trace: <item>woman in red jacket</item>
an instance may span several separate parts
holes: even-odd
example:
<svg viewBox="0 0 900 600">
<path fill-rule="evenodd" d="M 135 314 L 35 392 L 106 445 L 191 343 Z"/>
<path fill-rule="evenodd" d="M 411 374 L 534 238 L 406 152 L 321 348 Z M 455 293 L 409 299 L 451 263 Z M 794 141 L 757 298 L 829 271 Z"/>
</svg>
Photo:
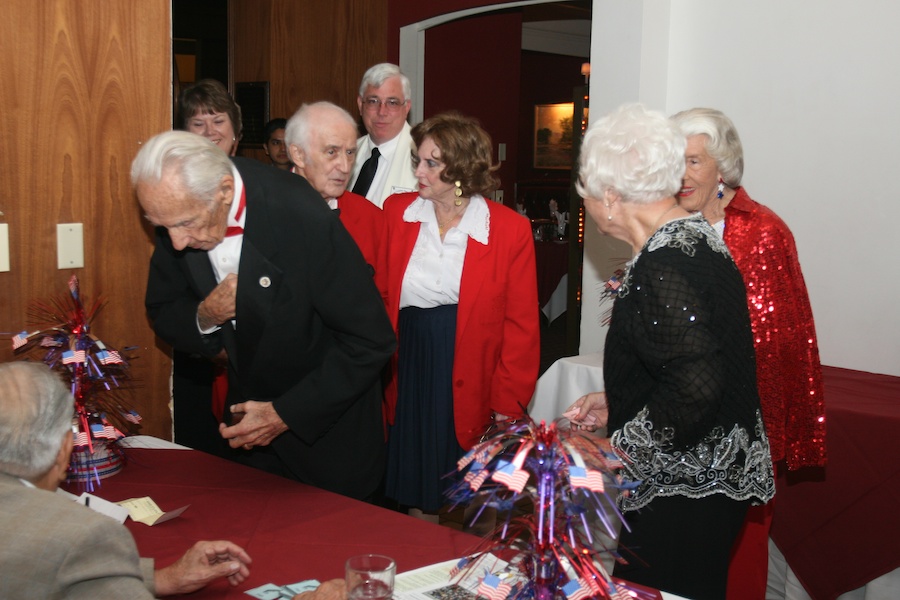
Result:
<svg viewBox="0 0 900 600">
<path fill-rule="evenodd" d="M 690 211 L 699 211 L 722 236 L 746 284 L 747 300 L 756 349 L 757 382 L 766 431 L 776 472 L 824 466 L 826 460 L 823 382 L 812 311 L 791 230 L 772 210 L 752 199 L 740 184 L 743 174 L 743 148 L 734 124 L 726 115 L 715 109 L 695 108 L 674 115 L 673 119 L 687 136 L 686 164 L 683 186 L 678 196 L 679 205 Z M 768 534 L 772 517 L 772 502 L 777 501 L 777 488 L 784 484 L 784 479 L 776 479 L 776 500 L 750 509 L 741 535 L 736 543 L 729 571 L 728 598 L 765 598 L 768 568 Z"/>
<path fill-rule="evenodd" d="M 533 393 L 539 366 L 539 320 L 533 238 L 528 220 L 504 206 L 486 199 L 498 186 L 491 159 L 492 139 L 474 120 L 452 112 L 429 118 L 411 130 L 417 151 L 413 157 L 419 192 L 391 196 L 384 205 L 385 231 L 376 277 L 399 341 L 385 398 L 389 432 L 386 495 L 411 509 L 411 515 L 435 515 L 444 504 L 444 493 L 453 480 L 444 476 L 455 471 L 457 459 L 473 446 L 493 419 L 522 417 Z"/>
</svg>

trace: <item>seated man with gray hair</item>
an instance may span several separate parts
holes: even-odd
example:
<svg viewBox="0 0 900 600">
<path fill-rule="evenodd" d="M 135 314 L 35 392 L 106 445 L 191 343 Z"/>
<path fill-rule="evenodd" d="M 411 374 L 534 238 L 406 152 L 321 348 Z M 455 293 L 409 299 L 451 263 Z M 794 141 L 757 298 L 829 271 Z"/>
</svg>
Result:
<svg viewBox="0 0 900 600">
<path fill-rule="evenodd" d="M 355 120 L 347 111 L 330 102 L 322 101 L 303 105 L 287 122 L 285 140 L 290 157 L 295 166 L 294 172 L 304 177 L 333 210 L 337 210 L 341 222 L 356 242 L 366 261 L 373 269 L 377 258 L 382 227 L 383 212 L 364 197 L 345 189 L 353 171 L 357 149 Z"/>
<path fill-rule="evenodd" d="M 133 539 L 126 528 L 114 520 L 55 493 L 58 484 L 65 480 L 73 444 L 74 400 L 59 376 L 42 363 L 13 362 L 0 365 L 0 506 L 0 530 L 5 535 L 0 550 L 0 598 L 150 598 L 196 591 L 217 578 L 226 577 L 232 585 L 240 585 L 249 575 L 248 564 L 252 561 L 243 549 L 228 541 L 205 541 L 196 543 L 173 565 L 154 571 L 153 559 L 140 559 Z"/>
</svg>

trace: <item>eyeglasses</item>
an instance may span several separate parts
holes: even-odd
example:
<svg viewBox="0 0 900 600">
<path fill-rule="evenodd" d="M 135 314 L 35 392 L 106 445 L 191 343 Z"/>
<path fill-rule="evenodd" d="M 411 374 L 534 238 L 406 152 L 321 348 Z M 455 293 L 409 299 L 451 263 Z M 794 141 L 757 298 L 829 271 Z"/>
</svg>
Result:
<svg viewBox="0 0 900 600">
<path fill-rule="evenodd" d="M 389 98 L 385 100 L 382 100 L 376 97 L 368 97 L 363 100 L 363 105 L 365 109 L 374 112 L 379 110 L 382 105 L 390 112 L 398 112 L 408 101 L 395 98 Z"/>
</svg>

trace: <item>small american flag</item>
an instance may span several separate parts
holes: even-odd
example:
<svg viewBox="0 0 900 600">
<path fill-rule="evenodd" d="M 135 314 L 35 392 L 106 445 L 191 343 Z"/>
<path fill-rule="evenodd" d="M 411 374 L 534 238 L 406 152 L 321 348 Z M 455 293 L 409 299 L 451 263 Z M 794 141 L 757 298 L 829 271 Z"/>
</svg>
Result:
<svg viewBox="0 0 900 600">
<path fill-rule="evenodd" d="M 121 356 L 118 352 L 114 350 L 108 351 L 103 350 L 103 351 L 97 353 L 97 357 L 102 365 L 119 364 L 123 363 Z"/>
<path fill-rule="evenodd" d="M 521 493 L 528 481 L 530 475 L 528 471 L 519 468 L 513 463 L 503 461 L 493 473 L 492 479 L 505 485 L 511 490 L 517 493 Z"/>
<path fill-rule="evenodd" d="M 95 438 L 102 438 L 115 440 L 119 438 L 118 432 L 112 425 L 105 425 L 98 423 L 94 423 L 90 425 L 90 427 L 92 433 Z"/>
<path fill-rule="evenodd" d="M 509 591 L 511 590 L 511 585 L 507 583 L 502 582 L 499 577 L 493 574 L 487 574 L 477 588 L 476 594 L 487 598 L 490 600 L 505 600 Z"/>
<path fill-rule="evenodd" d="M 138 413 L 132 410 L 124 413 L 124 419 L 129 422 L 136 424 L 140 423 L 142 419 Z"/>
<path fill-rule="evenodd" d="M 488 477 L 489 473 L 487 469 L 485 469 L 483 464 L 475 462 L 470 470 L 466 474 L 463 479 L 469 483 L 470 487 L 473 491 L 477 491 Z"/>
<path fill-rule="evenodd" d="M 456 565 L 450 570 L 449 575 L 451 579 L 457 576 L 460 572 L 469 562 L 468 558 L 464 557 L 458 561 Z"/>
<path fill-rule="evenodd" d="M 13 349 L 15 350 L 23 346 L 28 343 L 28 335 L 27 331 L 23 331 L 15 335 L 12 339 Z"/>
<path fill-rule="evenodd" d="M 465 455 L 459 459 L 457 464 L 458 470 L 461 470 L 474 461 L 484 463 L 486 463 L 488 454 L 486 447 L 483 445 L 481 446 L 477 446 L 471 450 Z"/>
<path fill-rule="evenodd" d="M 62 353 L 63 360 L 63 364 L 67 364 L 84 363 L 86 360 L 86 355 L 84 350 L 75 351 L 70 350 Z"/>
<path fill-rule="evenodd" d="M 78 431 L 74 437 L 74 446 L 85 446 L 89 445 L 90 438 L 87 432 L 82 431 Z"/>
<path fill-rule="evenodd" d="M 563 592 L 568 600 L 582 600 L 591 597 L 591 593 L 586 586 L 582 585 L 582 580 L 578 579 L 579 580 L 570 580 L 562 589 Z"/>
<path fill-rule="evenodd" d="M 602 473 L 582 467 L 573 465 L 569 467 L 569 482 L 572 487 L 583 488 L 602 493 L 605 490 Z"/>
<path fill-rule="evenodd" d="M 58 347 L 62 345 L 62 342 L 56 338 L 51 336 L 47 336 L 42 338 L 40 345 L 42 347 Z"/>
<path fill-rule="evenodd" d="M 68 283 L 68 287 L 73 298 L 79 299 L 79 284 L 78 279 L 76 275 L 72 275 Z"/>
</svg>

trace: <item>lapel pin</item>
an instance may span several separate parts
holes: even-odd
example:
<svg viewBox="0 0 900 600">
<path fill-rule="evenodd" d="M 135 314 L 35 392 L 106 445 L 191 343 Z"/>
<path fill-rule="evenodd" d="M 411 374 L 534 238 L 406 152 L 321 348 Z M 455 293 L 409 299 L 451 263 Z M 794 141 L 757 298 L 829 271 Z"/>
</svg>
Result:
<svg viewBox="0 0 900 600">
<path fill-rule="evenodd" d="M 271 279 L 267 276 L 262 276 L 259 280 L 259 285 L 264 288 L 266 288 L 270 287 L 271 283 Z"/>
</svg>

